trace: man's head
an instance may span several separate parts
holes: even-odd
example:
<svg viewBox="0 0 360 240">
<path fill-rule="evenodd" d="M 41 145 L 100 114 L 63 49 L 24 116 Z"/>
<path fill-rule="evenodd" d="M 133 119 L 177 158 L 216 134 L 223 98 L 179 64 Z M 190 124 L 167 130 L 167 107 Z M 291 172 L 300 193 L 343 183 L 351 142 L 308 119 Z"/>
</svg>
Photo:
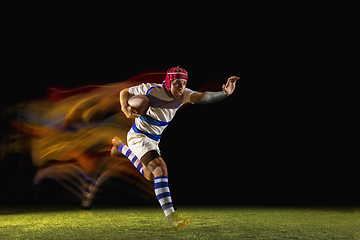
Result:
<svg viewBox="0 0 360 240">
<path fill-rule="evenodd" d="M 164 85 L 167 90 L 176 98 L 180 98 L 182 95 L 185 89 L 188 78 L 188 74 L 186 70 L 179 67 L 175 67 L 168 70 L 165 78 Z"/>
</svg>

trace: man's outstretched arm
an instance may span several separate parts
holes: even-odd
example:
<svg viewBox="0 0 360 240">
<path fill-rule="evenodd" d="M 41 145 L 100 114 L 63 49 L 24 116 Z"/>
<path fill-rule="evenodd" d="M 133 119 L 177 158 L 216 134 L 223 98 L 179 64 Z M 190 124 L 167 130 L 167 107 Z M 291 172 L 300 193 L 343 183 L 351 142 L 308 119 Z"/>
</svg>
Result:
<svg viewBox="0 0 360 240">
<path fill-rule="evenodd" d="M 228 96 L 232 94 L 235 89 L 236 82 L 239 78 L 240 77 L 233 76 L 228 79 L 227 83 L 222 85 L 223 91 L 215 92 L 196 92 L 190 95 L 190 102 L 192 103 L 207 104 L 214 103 L 220 101 L 224 99 Z"/>
</svg>

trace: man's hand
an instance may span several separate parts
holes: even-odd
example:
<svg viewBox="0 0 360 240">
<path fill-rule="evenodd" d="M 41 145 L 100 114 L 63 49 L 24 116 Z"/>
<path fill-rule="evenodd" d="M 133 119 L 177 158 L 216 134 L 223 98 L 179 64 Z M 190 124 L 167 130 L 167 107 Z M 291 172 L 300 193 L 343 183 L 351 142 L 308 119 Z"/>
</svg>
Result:
<svg viewBox="0 0 360 240">
<path fill-rule="evenodd" d="M 231 95 L 233 92 L 235 88 L 236 82 L 240 77 L 233 76 L 229 78 L 226 84 L 227 85 L 223 84 L 222 88 L 225 94 L 227 95 Z"/>
<path fill-rule="evenodd" d="M 128 105 L 126 106 L 121 108 L 121 109 L 127 118 L 136 118 L 141 116 L 134 108 Z"/>
<path fill-rule="evenodd" d="M 136 118 L 141 116 L 134 108 L 129 105 L 128 104 L 128 100 L 132 95 L 128 92 L 128 88 L 124 89 L 120 92 L 120 99 L 121 109 L 127 118 Z"/>
<path fill-rule="evenodd" d="M 195 92 L 190 95 L 190 102 L 193 103 L 207 104 L 214 103 L 220 101 L 224 99 L 228 96 L 232 94 L 235 88 L 235 84 L 239 77 L 233 76 L 228 79 L 227 83 L 222 86 L 223 91 L 215 92 Z"/>
</svg>

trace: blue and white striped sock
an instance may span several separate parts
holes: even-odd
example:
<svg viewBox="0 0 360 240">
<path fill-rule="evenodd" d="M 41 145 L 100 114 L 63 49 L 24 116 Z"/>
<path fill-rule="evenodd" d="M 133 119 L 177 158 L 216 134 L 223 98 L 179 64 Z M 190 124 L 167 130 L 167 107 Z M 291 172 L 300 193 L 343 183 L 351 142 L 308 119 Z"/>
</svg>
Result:
<svg viewBox="0 0 360 240">
<path fill-rule="evenodd" d="M 155 193 L 160 204 L 164 212 L 165 216 L 169 219 L 169 215 L 175 211 L 172 204 L 172 200 L 168 183 L 168 177 L 166 176 L 158 176 L 160 177 L 155 177 L 154 182 Z"/>
<path fill-rule="evenodd" d="M 118 146 L 119 153 L 120 152 L 128 158 L 139 171 L 142 175 L 144 175 L 143 166 L 141 162 L 137 157 L 130 149 L 126 144 L 122 143 Z"/>
</svg>

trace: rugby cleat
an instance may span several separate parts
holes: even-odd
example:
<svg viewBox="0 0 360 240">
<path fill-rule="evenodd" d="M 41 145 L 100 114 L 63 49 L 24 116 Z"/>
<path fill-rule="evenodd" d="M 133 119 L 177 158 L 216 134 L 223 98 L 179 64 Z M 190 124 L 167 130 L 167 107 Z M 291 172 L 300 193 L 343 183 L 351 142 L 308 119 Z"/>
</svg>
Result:
<svg viewBox="0 0 360 240">
<path fill-rule="evenodd" d="M 122 142 L 118 137 L 114 137 L 112 140 L 113 147 L 112 147 L 110 155 L 115 158 L 120 152 L 118 151 L 118 147 Z"/>
<path fill-rule="evenodd" d="M 185 227 L 189 224 L 190 220 L 186 218 L 183 218 L 178 215 L 174 212 L 175 213 L 171 213 L 169 217 L 170 217 L 171 220 L 169 221 L 170 229 L 175 230 L 179 230 Z"/>
</svg>

